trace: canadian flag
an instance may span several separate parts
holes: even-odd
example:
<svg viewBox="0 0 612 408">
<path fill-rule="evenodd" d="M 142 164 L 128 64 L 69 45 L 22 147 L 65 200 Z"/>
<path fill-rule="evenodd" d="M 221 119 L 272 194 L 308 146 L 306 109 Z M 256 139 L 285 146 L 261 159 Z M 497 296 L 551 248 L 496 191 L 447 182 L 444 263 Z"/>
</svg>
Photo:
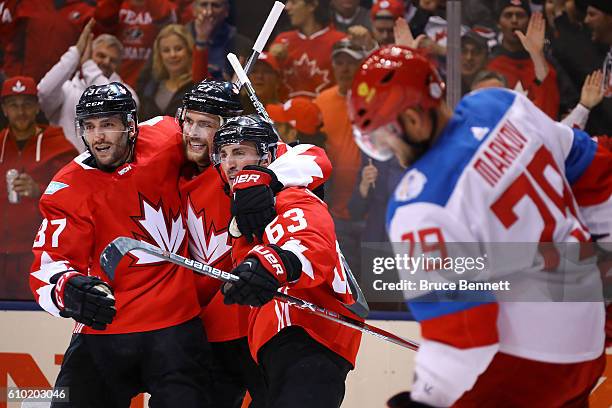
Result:
<svg viewBox="0 0 612 408">
<path fill-rule="evenodd" d="M 16 93 L 21 93 L 25 91 L 26 89 L 26 87 L 18 80 L 12 88 L 12 91 Z"/>
</svg>

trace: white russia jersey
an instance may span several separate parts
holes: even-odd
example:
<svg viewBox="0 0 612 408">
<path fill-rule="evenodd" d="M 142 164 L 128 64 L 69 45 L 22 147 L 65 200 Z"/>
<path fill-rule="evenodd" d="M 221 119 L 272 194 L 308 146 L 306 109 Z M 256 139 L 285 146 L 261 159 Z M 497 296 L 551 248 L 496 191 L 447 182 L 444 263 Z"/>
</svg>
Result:
<svg viewBox="0 0 612 408">
<path fill-rule="evenodd" d="M 577 180 L 590 165 L 597 146 L 584 132 L 573 130 L 552 120 L 521 95 L 505 89 L 488 89 L 469 94 L 460 102 L 451 120 L 431 149 L 408 169 L 391 199 L 386 217 L 391 242 L 407 241 L 407 236 L 419 242 L 427 241 L 428 232 L 437 231 L 445 242 L 479 242 L 487 252 L 496 250 L 491 243 L 528 242 L 573 242 L 590 237 L 569 185 Z M 604 306 L 602 302 L 499 302 L 498 329 L 500 351 L 523 358 L 552 363 L 569 363 L 592 360 L 602 353 L 604 341 Z M 530 245 L 532 251 L 510 260 L 511 272 L 521 271 L 525 290 L 536 288 L 542 273 L 543 257 L 537 252 L 537 245 Z M 458 307 L 449 303 L 424 314 L 423 320 L 450 313 Z M 587 282 L 589 288 L 601 288 L 598 277 L 596 282 Z"/>
</svg>

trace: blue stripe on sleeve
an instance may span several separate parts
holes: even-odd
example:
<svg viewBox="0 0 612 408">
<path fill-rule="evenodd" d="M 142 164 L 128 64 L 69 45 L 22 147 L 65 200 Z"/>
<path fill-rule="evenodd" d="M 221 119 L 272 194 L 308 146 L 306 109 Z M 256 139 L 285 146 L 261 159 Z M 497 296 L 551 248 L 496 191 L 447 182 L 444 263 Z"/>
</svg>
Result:
<svg viewBox="0 0 612 408">
<path fill-rule="evenodd" d="M 565 161 L 565 167 L 566 177 L 571 185 L 578 180 L 590 165 L 594 157 L 597 147 L 596 143 L 592 140 L 588 134 L 581 130 L 577 129 L 572 129 L 574 133 L 573 143 L 569 153 Z"/>
</svg>

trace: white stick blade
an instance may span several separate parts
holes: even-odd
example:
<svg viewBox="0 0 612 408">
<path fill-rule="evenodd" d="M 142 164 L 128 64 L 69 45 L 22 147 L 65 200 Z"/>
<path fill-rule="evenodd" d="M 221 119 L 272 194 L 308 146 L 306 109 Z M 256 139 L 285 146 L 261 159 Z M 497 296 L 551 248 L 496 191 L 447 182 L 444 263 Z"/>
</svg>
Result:
<svg viewBox="0 0 612 408">
<path fill-rule="evenodd" d="M 250 83 L 249 79 L 235 54 L 231 53 L 227 54 L 227 58 L 236 74 L 237 75 L 240 82 L 242 84 Z"/>
</svg>

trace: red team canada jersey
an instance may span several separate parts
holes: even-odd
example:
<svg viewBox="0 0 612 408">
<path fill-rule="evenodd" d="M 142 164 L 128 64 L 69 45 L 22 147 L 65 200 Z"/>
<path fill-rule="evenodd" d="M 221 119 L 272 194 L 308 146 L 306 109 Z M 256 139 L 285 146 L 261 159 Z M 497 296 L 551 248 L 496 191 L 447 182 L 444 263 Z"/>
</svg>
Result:
<svg viewBox="0 0 612 408">
<path fill-rule="evenodd" d="M 231 240 L 227 228 L 231 219 L 229 195 L 224 191 L 224 184 L 217 170 L 210 166 L 198 175 L 192 174 L 188 168 L 181 179 L 181 191 L 184 215 L 187 222 L 189 237 L 189 251 L 192 258 L 225 271 L 231 271 L 234 266 L 231 255 Z M 209 341 L 216 342 L 227 341 L 247 336 L 250 307 L 237 305 L 224 305 L 223 296 L 218 290 L 221 281 L 197 276 L 196 281 L 200 302 L 203 307 L 201 315 Z M 281 143 L 278 148 L 279 158 L 270 166 L 284 185 L 307 185 L 312 189 L 316 188 L 328 178 L 331 172 L 331 165 L 323 150 L 315 146 L 303 145 L 291 148 Z"/>
<path fill-rule="evenodd" d="M 109 174 L 88 165 L 89 152 L 83 153 L 62 169 L 54 178 L 40 200 L 40 210 L 44 218 L 33 246 L 35 258 L 30 277 L 30 285 L 37 301 L 43 309 L 57 316 L 59 311 L 52 301 L 51 295 L 54 285 L 49 282 L 52 275 L 72 270 L 102 279 L 113 287 L 116 300 L 117 314 L 113 322 L 102 332 L 78 323 L 74 331 L 89 334 L 113 334 L 149 331 L 177 325 L 197 316 L 200 311 L 192 272 L 137 251 L 126 256 L 116 269 L 114 282 L 110 282 L 100 265 L 99 260 L 102 250 L 116 237 L 125 236 L 145 241 L 172 252 L 186 255 L 186 230 L 181 212 L 178 184 L 180 169 L 184 161 L 181 136 L 173 118 L 158 117 L 140 125 L 133 162 L 124 164 Z"/>
<path fill-rule="evenodd" d="M 187 222 L 189 237 L 189 251 L 192 259 L 225 271 L 232 271 L 231 248 L 231 238 L 228 232 L 228 226 L 231 218 L 230 207 L 230 199 L 224 190 L 224 185 L 217 171 L 212 165 L 198 175 L 185 174 L 181 181 L 181 192 L 185 217 Z M 223 296 L 218 290 L 221 282 L 215 279 L 196 276 L 196 284 L 201 305 L 203 306 L 201 316 L 205 327 L 208 340 L 212 342 L 218 342 L 231 340 L 246 336 L 249 308 L 245 306 L 235 305 L 228 306 L 223 303 Z"/>
<path fill-rule="evenodd" d="M 309 190 L 302 188 L 287 188 L 276 195 L 276 209 L 278 216 L 267 226 L 263 244 L 274 244 L 291 251 L 299 258 L 302 264 L 302 274 L 298 281 L 284 286 L 281 290 L 286 293 L 342 314 L 358 317 L 350 314 L 340 303 L 350 304 L 354 302 L 339 254 L 339 248 L 336 240 L 334 224 L 325 204 Z M 251 354 L 257 362 L 257 352 L 262 346 L 283 329 L 290 326 L 301 326 L 315 340 L 341 356 L 354 365 L 362 333 L 276 300 L 272 301 L 259 308 L 252 308 L 249 318 L 249 330 L 248 337 Z M 233 245 L 232 255 L 238 264 L 255 245 L 249 243 L 243 238 L 238 238 Z"/>
<path fill-rule="evenodd" d="M 331 57 L 333 44 L 347 36 L 345 34 L 330 27 L 326 27 L 308 37 L 296 30 L 281 33 L 275 38 L 274 43 L 287 44 L 287 58 L 281 61 L 282 77 L 290 97 L 300 96 L 315 97 L 323 90 L 335 84 L 332 68 L 332 61 Z"/>
<path fill-rule="evenodd" d="M 122 62 L 119 71 L 119 75 L 126 83 L 135 89 L 138 77 L 145 64 L 150 57 L 155 39 L 161 28 L 165 25 L 176 21 L 173 3 L 167 0 L 147 1 L 141 6 L 133 6 L 130 1 L 106 0 L 99 0 L 95 15 L 96 20 L 106 29 L 112 31 L 117 36 L 124 47 Z"/>
</svg>

